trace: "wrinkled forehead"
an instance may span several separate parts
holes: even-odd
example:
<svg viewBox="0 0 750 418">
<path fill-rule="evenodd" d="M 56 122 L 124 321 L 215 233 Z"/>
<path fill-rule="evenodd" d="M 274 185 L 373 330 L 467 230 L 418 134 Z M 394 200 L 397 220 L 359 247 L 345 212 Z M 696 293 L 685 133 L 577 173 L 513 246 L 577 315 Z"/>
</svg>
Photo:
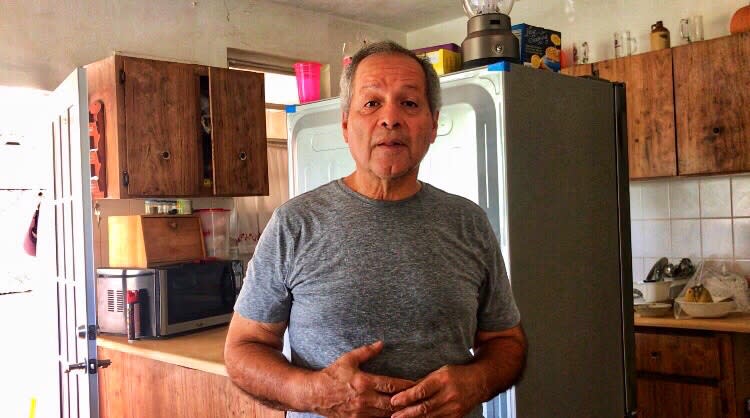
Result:
<svg viewBox="0 0 750 418">
<path fill-rule="evenodd" d="M 404 90 L 412 90 L 426 94 L 426 77 L 420 64 L 411 57 L 403 54 L 393 53 L 378 53 L 367 57 L 361 61 L 355 71 L 352 83 L 355 92 L 370 89 L 383 89 L 387 87 L 397 87 Z"/>
</svg>

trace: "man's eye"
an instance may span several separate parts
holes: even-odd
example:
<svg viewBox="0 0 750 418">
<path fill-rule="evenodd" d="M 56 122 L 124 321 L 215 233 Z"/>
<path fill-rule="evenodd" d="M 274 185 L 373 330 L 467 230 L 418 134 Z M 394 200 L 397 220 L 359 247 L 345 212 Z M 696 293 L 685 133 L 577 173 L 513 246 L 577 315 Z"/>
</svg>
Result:
<svg viewBox="0 0 750 418">
<path fill-rule="evenodd" d="M 370 100 L 365 103 L 364 107 L 374 107 L 378 105 L 378 102 L 374 100 Z"/>
<path fill-rule="evenodd" d="M 403 104 L 407 107 L 418 107 L 418 105 L 417 103 L 413 101 L 408 100 L 403 102 Z"/>
</svg>

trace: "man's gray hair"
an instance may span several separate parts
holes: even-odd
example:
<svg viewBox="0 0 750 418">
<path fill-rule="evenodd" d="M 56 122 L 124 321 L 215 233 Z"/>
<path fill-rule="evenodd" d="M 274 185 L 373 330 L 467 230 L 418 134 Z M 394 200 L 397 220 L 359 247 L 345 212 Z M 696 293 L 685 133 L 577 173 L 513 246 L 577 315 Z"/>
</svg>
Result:
<svg viewBox="0 0 750 418">
<path fill-rule="evenodd" d="M 348 113 L 350 106 L 353 92 L 352 90 L 354 78 L 358 65 L 368 56 L 381 53 L 386 54 L 400 54 L 413 58 L 421 67 L 425 75 L 426 85 L 426 93 L 430 110 L 433 116 L 440 110 L 441 104 L 441 93 L 439 77 L 433 67 L 428 60 L 419 57 L 411 51 L 392 41 L 382 41 L 373 43 L 367 45 L 354 54 L 350 63 L 342 73 L 340 81 L 340 90 L 341 108 L 344 113 Z"/>
</svg>

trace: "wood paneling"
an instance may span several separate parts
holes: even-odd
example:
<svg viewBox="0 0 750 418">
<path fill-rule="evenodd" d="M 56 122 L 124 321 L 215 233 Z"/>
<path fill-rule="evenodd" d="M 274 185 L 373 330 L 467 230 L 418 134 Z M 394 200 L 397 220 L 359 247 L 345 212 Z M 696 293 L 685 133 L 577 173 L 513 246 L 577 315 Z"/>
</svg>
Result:
<svg viewBox="0 0 750 418">
<path fill-rule="evenodd" d="M 582 76 L 589 76 L 593 75 L 593 69 L 592 64 L 581 64 L 561 69 L 560 73 L 568 75 L 577 77 Z"/>
<path fill-rule="evenodd" d="M 672 381 L 665 381 L 660 379 L 639 377 L 637 381 L 637 390 L 638 418 L 718 418 L 724 416 L 721 412 L 721 400 L 718 387 L 693 383 L 687 383 Z"/>
<path fill-rule="evenodd" d="M 259 404 L 233 385 L 227 377 L 222 376 L 144 358 L 114 350 L 99 347 L 98 351 L 100 359 L 109 359 L 113 362 L 110 368 L 99 370 L 100 414 L 101 418 L 149 418 L 164 417 L 187 418 L 284 418 L 284 412 L 272 410 Z"/>
<path fill-rule="evenodd" d="M 679 156 L 679 175 L 693 174 L 724 173 L 750 170 L 750 93 L 750 74 L 747 70 L 750 65 L 750 32 L 674 48 L 674 74 Z"/>
<path fill-rule="evenodd" d="M 650 372 L 671 375 L 676 375 L 718 379 L 721 375 L 719 345 L 718 341 L 715 337 L 701 336 L 675 335 L 656 333 L 636 333 L 636 370 L 640 372 Z"/>
<path fill-rule="evenodd" d="M 214 187 L 215 194 L 223 196 L 240 195 L 268 195 L 268 181 L 264 97 L 264 74 L 251 72 L 209 67 L 212 128 Z"/>
<path fill-rule="evenodd" d="M 196 73 L 196 66 L 183 64 L 124 57 L 125 85 L 124 89 L 126 116 L 125 133 L 127 140 L 127 162 L 129 177 L 128 191 L 130 196 L 189 196 L 198 194 L 203 179 L 200 172 L 199 121 L 199 79 Z"/>
<path fill-rule="evenodd" d="M 603 62 L 595 64 L 595 70 L 602 79 L 626 83 L 626 92 L 628 123 L 628 145 L 630 178 L 634 179 L 677 175 L 674 98 L 673 94 L 672 53 L 670 49 L 657 51 Z"/>
</svg>

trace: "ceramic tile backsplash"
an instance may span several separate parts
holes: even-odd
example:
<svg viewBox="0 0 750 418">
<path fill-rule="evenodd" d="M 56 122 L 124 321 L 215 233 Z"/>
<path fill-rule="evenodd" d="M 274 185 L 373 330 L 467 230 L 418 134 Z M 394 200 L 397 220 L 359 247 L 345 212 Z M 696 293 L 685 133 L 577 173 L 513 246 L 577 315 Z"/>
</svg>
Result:
<svg viewBox="0 0 750 418">
<path fill-rule="evenodd" d="M 701 227 L 700 220 L 696 219 L 689 219 L 685 220 L 671 220 L 671 256 L 677 258 L 687 257 L 693 259 L 701 258 Z"/>
<path fill-rule="evenodd" d="M 703 254 L 705 258 L 714 259 L 729 259 L 733 258 L 732 223 L 732 219 L 703 219 L 701 222 L 701 238 L 703 249 Z"/>
<path fill-rule="evenodd" d="M 701 217 L 708 218 L 731 217 L 731 202 L 730 181 L 730 177 L 722 177 L 718 178 L 705 178 L 700 181 L 700 195 Z"/>
<path fill-rule="evenodd" d="M 728 176 L 698 177 L 631 182 L 630 186 L 631 236 L 633 260 L 633 280 L 642 281 L 655 261 L 662 256 L 667 256 L 673 264 L 686 256 L 696 263 L 702 260 L 715 263 L 728 263 L 739 272 L 750 275 L 750 174 Z"/>
<path fill-rule="evenodd" d="M 660 182 L 652 182 L 644 183 L 641 191 L 642 201 L 642 213 L 644 219 L 669 219 L 669 206 L 668 183 L 659 181 Z"/>
<path fill-rule="evenodd" d="M 669 183 L 669 196 L 670 216 L 672 219 L 681 218 L 698 218 L 700 215 L 699 180 L 680 180 Z"/>
<path fill-rule="evenodd" d="M 734 257 L 740 259 L 750 259 L 750 218 L 737 218 L 733 220 L 734 253 Z"/>
<path fill-rule="evenodd" d="M 740 176 L 733 177 L 731 182 L 732 204 L 733 216 L 738 217 L 743 216 L 750 217 L 750 175 L 746 175 Z"/>
</svg>

